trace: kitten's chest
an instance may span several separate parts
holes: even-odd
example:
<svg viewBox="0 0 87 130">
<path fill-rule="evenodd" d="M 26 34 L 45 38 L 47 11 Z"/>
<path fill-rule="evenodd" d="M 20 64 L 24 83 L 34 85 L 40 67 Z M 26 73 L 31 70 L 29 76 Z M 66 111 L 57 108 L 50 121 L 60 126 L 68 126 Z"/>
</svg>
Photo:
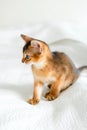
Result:
<svg viewBox="0 0 87 130">
<path fill-rule="evenodd" d="M 46 84 L 50 84 L 55 81 L 55 77 L 48 75 L 50 76 L 46 75 L 47 76 L 40 75 L 42 76 L 38 75 L 34 75 L 35 79 L 35 80 L 40 81 L 45 84 L 46 82 Z"/>
<path fill-rule="evenodd" d="M 32 71 L 33 69 L 33 73 L 35 80 L 41 81 L 41 82 L 49 84 L 50 83 L 55 81 L 55 78 L 52 74 L 52 72 L 48 71 L 49 70 L 45 68 L 43 69 L 44 68 L 40 69 L 33 68 Z"/>
</svg>

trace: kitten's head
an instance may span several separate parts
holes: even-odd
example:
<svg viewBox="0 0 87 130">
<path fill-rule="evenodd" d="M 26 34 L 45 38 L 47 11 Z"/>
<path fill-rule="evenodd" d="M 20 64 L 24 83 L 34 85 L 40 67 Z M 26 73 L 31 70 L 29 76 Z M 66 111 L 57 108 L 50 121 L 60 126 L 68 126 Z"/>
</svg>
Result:
<svg viewBox="0 0 87 130">
<path fill-rule="evenodd" d="M 39 40 L 37 40 L 28 36 L 21 34 L 22 39 L 25 41 L 25 44 L 23 48 L 23 55 L 22 62 L 27 64 L 31 62 L 38 62 L 42 60 L 43 60 L 44 56 L 46 53 L 48 49 L 48 45 L 44 42 Z"/>
</svg>

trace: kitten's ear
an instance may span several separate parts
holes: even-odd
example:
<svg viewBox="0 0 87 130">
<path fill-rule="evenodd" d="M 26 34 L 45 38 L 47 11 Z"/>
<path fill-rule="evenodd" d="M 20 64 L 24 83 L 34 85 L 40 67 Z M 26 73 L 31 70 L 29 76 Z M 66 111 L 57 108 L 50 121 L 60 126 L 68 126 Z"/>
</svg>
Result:
<svg viewBox="0 0 87 130">
<path fill-rule="evenodd" d="M 39 41 L 37 40 L 33 40 L 31 41 L 31 45 L 34 49 L 34 53 L 36 53 L 41 54 L 42 52 L 42 47 Z"/>
<path fill-rule="evenodd" d="M 21 35 L 22 39 L 26 42 L 30 41 L 31 39 L 32 41 L 32 38 L 26 35 L 22 34 Z"/>
</svg>

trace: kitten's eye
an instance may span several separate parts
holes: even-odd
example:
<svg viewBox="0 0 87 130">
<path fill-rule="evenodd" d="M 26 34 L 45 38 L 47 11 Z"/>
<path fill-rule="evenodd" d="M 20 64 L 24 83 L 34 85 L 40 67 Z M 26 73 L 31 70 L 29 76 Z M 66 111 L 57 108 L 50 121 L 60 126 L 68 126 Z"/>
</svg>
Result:
<svg viewBox="0 0 87 130">
<path fill-rule="evenodd" d="M 26 55 L 26 59 L 30 59 L 30 56 L 28 55 Z"/>
</svg>

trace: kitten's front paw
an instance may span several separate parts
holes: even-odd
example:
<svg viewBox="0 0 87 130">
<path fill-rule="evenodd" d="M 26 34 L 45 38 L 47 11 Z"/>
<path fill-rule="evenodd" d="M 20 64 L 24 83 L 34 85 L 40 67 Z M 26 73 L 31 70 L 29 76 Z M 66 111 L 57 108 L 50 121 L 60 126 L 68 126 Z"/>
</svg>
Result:
<svg viewBox="0 0 87 130">
<path fill-rule="evenodd" d="M 36 99 L 32 98 L 33 99 L 29 99 L 27 102 L 33 105 L 34 105 L 38 104 L 40 100 L 38 99 Z"/>
<path fill-rule="evenodd" d="M 57 97 L 57 96 L 52 94 L 49 92 L 45 94 L 45 98 L 50 101 L 56 99 Z"/>
</svg>

